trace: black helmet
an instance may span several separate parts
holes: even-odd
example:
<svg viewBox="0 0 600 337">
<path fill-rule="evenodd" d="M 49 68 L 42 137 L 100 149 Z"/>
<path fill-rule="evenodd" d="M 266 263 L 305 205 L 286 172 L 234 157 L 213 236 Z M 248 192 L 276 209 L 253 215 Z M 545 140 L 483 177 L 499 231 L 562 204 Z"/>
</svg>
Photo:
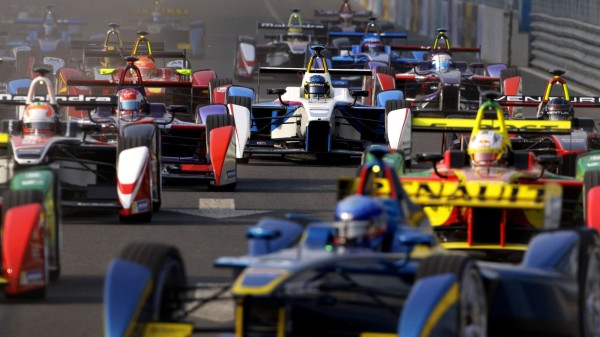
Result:
<svg viewBox="0 0 600 337">
<path fill-rule="evenodd" d="M 558 97 L 550 99 L 542 111 L 542 119 L 553 120 L 571 120 L 574 116 L 574 110 L 569 101 L 562 97 Z"/>
<path fill-rule="evenodd" d="M 318 75 L 314 75 L 309 78 L 309 82 L 305 83 L 304 88 L 305 98 L 310 98 L 329 97 L 330 87 L 326 80 L 324 76 Z"/>
</svg>

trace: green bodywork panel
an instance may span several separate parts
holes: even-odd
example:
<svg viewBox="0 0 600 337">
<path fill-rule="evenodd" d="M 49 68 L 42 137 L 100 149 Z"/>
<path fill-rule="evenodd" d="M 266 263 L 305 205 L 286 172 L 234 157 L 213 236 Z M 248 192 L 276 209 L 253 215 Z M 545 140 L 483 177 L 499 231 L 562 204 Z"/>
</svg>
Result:
<svg viewBox="0 0 600 337">
<path fill-rule="evenodd" d="M 600 151 L 596 150 L 597 151 L 592 151 L 585 154 L 578 158 L 576 166 L 576 178 L 583 179 L 585 172 L 592 171 L 596 171 L 600 170 Z"/>
<path fill-rule="evenodd" d="M 392 152 L 394 153 L 389 153 L 384 156 L 383 160 L 385 164 L 394 169 L 394 170 L 399 177 L 405 174 L 405 160 L 403 155 L 397 152 Z M 375 161 L 376 157 L 371 153 L 366 151 L 365 157 L 362 164 L 369 164 Z"/>
</svg>

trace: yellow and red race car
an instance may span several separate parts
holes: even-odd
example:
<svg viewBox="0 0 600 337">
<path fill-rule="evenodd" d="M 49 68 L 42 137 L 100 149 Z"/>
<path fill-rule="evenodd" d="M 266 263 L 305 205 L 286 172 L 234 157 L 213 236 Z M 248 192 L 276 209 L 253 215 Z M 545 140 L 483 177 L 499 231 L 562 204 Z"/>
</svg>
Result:
<svg viewBox="0 0 600 337">
<path fill-rule="evenodd" d="M 444 247 L 452 249 L 478 250 L 497 259 L 497 252 L 524 252 L 531 237 L 542 230 L 573 227 L 583 223 L 580 200 L 583 185 L 580 179 L 552 174 L 546 168 L 559 162 L 560 157 L 551 155 L 535 156 L 532 151 L 513 151 L 509 132 L 516 132 L 514 120 L 505 121 L 503 108 L 494 101 L 498 97 L 490 94 L 487 101 L 478 110 L 476 119 L 437 119 L 439 124 L 430 123 L 430 130 L 446 131 L 451 124 L 453 130 L 472 127 L 468 150 L 449 150 L 442 154 L 423 154 L 418 159 L 433 163 L 433 168 L 422 172 L 405 174 L 401 178 L 404 189 L 414 202 L 424 207 Z M 570 131 L 570 120 L 558 121 L 536 120 L 535 130 L 540 131 L 546 129 Z M 485 118 L 491 112 L 497 119 Z M 506 254 L 509 260 L 513 254 Z"/>
</svg>

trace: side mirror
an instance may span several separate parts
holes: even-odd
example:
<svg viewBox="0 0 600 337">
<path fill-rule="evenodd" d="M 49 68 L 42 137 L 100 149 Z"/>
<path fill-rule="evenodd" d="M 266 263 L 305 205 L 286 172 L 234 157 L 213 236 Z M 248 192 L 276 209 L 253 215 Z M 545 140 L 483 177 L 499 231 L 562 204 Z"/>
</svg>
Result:
<svg viewBox="0 0 600 337">
<path fill-rule="evenodd" d="M 286 89 L 282 88 L 278 88 L 272 89 L 274 88 L 271 88 L 267 89 L 267 94 L 272 95 L 276 95 L 280 96 L 286 93 Z"/>
<path fill-rule="evenodd" d="M 562 158 L 558 156 L 554 155 L 541 155 L 539 156 L 538 157 L 538 163 L 543 166 L 545 167 L 550 166 L 560 165 L 562 162 Z"/>
<path fill-rule="evenodd" d="M 286 93 L 286 89 L 282 88 L 278 88 L 274 89 L 271 88 L 267 89 L 267 94 L 274 95 L 278 95 L 278 98 L 281 104 L 285 106 L 288 106 L 289 104 L 284 102 L 282 99 L 282 95 Z"/>
<path fill-rule="evenodd" d="M 264 228 L 262 227 L 252 227 L 248 229 L 246 234 L 247 238 L 252 239 L 262 239 L 269 240 L 280 236 L 281 232 L 277 230 Z"/>
<path fill-rule="evenodd" d="M 172 113 L 188 113 L 188 107 L 185 105 L 171 105 L 168 107 L 168 111 Z"/>
<path fill-rule="evenodd" d="M 430 162 L 434 164 L 442 160 L 444 156 L 438 153 L 424 153 L 422 154 L 417 155 L 417 161 L 422 162 Z"/>
<path fill-rule="evenodd" d="M 350 90 L 350 95 L 354 97 L 368 97 L 369 93 L 367 90 Z"/>
</svg>

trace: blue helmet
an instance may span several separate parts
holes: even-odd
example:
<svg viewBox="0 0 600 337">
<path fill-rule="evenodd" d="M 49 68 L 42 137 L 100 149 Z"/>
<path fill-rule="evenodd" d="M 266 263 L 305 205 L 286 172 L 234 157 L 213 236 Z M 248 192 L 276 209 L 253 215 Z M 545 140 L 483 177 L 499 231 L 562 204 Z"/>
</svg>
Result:
<svg viewBox="0 0 600 337">
<path fill-rule="evenodd" d="M 336 206 L 335 215 L 335 226 L 338 231 L 337 241 L 339 245 L 366 247 L 365 248 L 377 249 L 381 247 L 387 228 L 386 214 L 385 207 L 380 201 L 373 197 L 358 195 L 353 195 L 340 200 Z"/>
<path fill-rule="evenodd" d="M 308 83 L 305 83 L 304 88 L 305 98 L 310 98 L 329 97 L 330 91 L 330 86 L 324 76 L 320 75 L 314 75 L 309 78 Z"/>
</svg>

